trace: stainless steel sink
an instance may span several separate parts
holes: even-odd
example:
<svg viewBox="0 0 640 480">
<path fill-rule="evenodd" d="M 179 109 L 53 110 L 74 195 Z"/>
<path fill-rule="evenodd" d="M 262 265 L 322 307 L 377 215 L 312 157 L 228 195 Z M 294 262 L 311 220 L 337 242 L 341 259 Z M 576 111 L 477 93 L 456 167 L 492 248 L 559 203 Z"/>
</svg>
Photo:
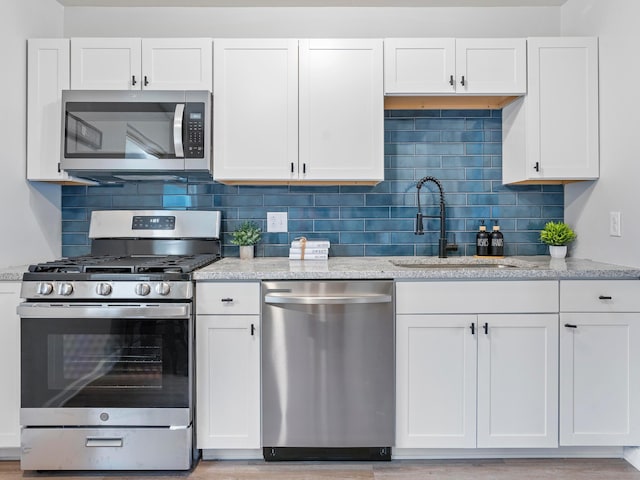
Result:
<svg viewBox="0 0 640 480">
<path fill-rule="evenodd" d="M 395 266 L 404 268 L 423 269 L 507 269 L 530 268 L 535 268 L 535 265 L 522 260 L 512 259 L 498 259 L 494 260 L 488 259 L 481 259 L 473 257 L 469 257 L 435 258 L 430 257 L 426 258 L 418 258 L 391 260 L 389 261 Z"/>
</svg>

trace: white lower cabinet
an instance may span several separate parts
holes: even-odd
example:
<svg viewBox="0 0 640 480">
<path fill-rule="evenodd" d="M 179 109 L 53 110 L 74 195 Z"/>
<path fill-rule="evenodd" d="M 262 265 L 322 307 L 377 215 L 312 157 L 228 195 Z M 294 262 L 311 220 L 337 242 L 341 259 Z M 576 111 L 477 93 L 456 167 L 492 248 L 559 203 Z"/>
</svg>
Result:
<svg viewBox="0 0 640 480">
<path fill-rule="evenodd" d="M 396 323 L 396 448 L 473 448 L 476 444 L 476 386 L 477 344 L 475 336 L 468 329 L 476 320 L 474 315 L 398 315 Z"/>
<path fill-rule="evenodd" d="M 16 308 L 20 302 L 20 282 L 0 282 L 0 309 L 2 324 L 2 333 L 0 337 L 0 364 L 2 368 L 0 372 L 0 381 L 3 387 L 0 397 L 0 448 L 20 448 L 20 422 L 19 418 L 20 402 L 20 319 L 16 312 Z"/>
<path fill-rule="evenodd" d="M 477 446 L 484 448 L 515 448 L 558 447 L 558 314 L 506 314 L 501 315 L 479 315 L 478 350 L 478 394 Z"/>
<path fill-rule="evenodd" d="M 259 313 L 260 283 L 197 283 L 196 346 L 196 416 L 196 441 L 198 449 L 260 449 L 260 317 Z M 246 302 L 250 296 L 253 300 Z"/>
<path fill-rule="evenodd" d="M 560 329 L 560 445 L 640 445 L 640 281 L 615 280 L 611 281 L 560 281 L 561 302 Z"/>
<path fill-rule="evenodd" d="M 397 397 L 396 448 L 523 448 L 556 447 L 558 443 L 558 371 L 558 307 L 557 282 L 409 282 L 397 284 L 397 338 L 396 383 Z M 483 307 L 473 302 L 460 302 L 466 296 L 486 299 L 480 303 L 492 304 L 497 311 L 508 309 L 515 313 L 475 314 Z M 508 288 L 514 296 L 505 296 L 501 306 L 502 287 Z M 523 299 L 519 307 L 510 306 L 514 297 Z"/>
</svg>

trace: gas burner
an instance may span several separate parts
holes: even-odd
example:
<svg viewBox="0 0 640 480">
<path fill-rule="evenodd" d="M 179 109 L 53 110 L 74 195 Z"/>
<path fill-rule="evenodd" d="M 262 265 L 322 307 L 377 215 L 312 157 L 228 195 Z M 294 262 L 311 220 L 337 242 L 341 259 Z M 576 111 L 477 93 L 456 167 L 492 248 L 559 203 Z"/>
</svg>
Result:
<svg viewBox="0 0 640 480">
<path fill-rule="evenodd" d="M 218 254 L 197 254 L 199 255 L 139 256 L 97 256 L 91 255 L 76 257 L 65 258 L 58 260 L 29 266 L 29 272 L 42 273 L 91 273 L 122 274 L 153 273 L 188 273 L 214 262 L 220 258 Z"/>
</svg>

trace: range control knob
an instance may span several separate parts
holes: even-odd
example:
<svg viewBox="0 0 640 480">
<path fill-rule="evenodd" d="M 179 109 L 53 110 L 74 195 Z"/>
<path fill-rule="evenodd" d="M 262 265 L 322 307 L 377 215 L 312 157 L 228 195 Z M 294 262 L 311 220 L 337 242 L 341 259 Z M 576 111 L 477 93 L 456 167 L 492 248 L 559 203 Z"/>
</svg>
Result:
<svg viewBox="0 0 640 480">
<path fill-rule="evenodd" d="M 146 296 L 150 293 L 151 289 L 149 285 L 149 284 L 144 283 L 140 283 L 135 286 L 135 293 L 140 296 Z"/>
<path fill-rule="evenodd" d="M 60 283 L 58 286 L 58 294 L 64 296 L 68 296 L 72 294 L 73 292 L 73 285 L 69 283 Z"/>
<path fill-rule="evenodd" d="M 155 286 L 155 290 L 157 294 L 164 296 L 168 295 L 171 291 L 171 287 L 169 283 L 165 282 L 160 282 Z"/>
<path fill-rule="evenodd" d="M 110 295 L 112 291 L 112 287 L 110 284 L 106 283 L 98 283 L 96 287 L 96 292 L 98 295 L 105 296 Z"/>
<path fill-rule="evenodd" d="M 41 295 L 48 295 L 52 293 L 53 291 L 53 285 L 50 283 L 46 283 L 42 282 L 44 283 L 39 283 L 37 287 L 37 293 Z"/>
</svg>

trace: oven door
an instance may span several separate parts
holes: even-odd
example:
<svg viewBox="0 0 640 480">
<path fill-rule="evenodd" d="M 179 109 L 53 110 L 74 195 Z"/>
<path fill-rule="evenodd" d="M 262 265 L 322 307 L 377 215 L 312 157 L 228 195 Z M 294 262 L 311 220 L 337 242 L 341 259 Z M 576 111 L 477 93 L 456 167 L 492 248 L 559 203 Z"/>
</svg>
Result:
<svg viewBox="0 0 640 480">
<path fill-rule="evenodd" d="M 24 302 L 18 309 L 21 320 L 21 422 L 22 426 L 79 425 L 118 426 L 129 425 L 156 425 L 185 426 L 191 424 L 193 389 L 193 317 L 190 303 L 124 304 L 89 304 Z"/>
</svg>

